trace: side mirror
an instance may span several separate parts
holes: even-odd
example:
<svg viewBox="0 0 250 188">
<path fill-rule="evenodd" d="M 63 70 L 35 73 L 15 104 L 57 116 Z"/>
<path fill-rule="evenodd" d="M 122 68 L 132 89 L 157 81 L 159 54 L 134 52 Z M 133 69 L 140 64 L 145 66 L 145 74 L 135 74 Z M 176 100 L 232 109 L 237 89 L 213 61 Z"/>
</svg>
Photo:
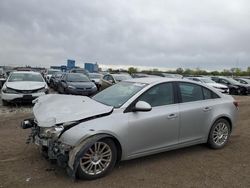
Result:
<svg viewBox="0 0 250 188">
<path fill-rule="evenodd" d="M 134 112 L 139 111 L 148 112 L 146 111 L 151 111 L 152 108 L 150 104 L 144 101 L 138 101 L 135 105 L 135 107 L 133 109 Z"/>
</svg>

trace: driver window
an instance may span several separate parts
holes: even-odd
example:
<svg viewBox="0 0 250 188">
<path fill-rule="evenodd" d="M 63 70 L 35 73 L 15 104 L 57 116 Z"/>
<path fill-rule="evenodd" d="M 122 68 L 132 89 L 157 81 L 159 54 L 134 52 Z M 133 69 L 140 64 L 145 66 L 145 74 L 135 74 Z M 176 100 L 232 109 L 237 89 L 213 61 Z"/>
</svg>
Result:
<svg viewBox="0 0 250 188">
<path fill-rule="evenodd" d="M 173 104 L 174 102 L 173 86 L 172 83 L 163 83 L 165 84 L 160 84 L 155 86 L 151 88 L 139 97 L 138 101 L 144 101 L 148 103 L 153 107 L 166 105 Z"/>
<path fill-rule="evenodd" d="M 103 81 L 104 80 L 108 81 L 108 75 L 106 75 L 103 77 Z"/>
</svg>

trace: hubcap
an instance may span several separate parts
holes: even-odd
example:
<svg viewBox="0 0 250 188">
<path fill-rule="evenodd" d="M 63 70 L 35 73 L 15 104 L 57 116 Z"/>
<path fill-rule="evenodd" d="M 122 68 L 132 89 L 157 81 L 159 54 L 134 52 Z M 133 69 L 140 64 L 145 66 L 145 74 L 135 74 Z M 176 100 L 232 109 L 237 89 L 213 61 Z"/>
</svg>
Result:
<svg viewBox="0 0 250 188">
<path fill-rule="evenodd" d="M 107 169 L 112 159 L 112 152 L 110 146 L 103 142 L 96 142 L 93 146 L 92 145 L 80 160 L 80 166 L 82 170 L 86 173 L 90 175 L 94 175 L 99 174 Z"/>
<path fill-rule="evenodd" d="M 214 143 L 216 143 L 218 145 L 223 145 L 227 140 L 229 133 L 228 127 L 225 123 L 219 122 L 221 123 L 218 123 L 214 129 L 213 135 L 213 139 Z"/>
</svg>

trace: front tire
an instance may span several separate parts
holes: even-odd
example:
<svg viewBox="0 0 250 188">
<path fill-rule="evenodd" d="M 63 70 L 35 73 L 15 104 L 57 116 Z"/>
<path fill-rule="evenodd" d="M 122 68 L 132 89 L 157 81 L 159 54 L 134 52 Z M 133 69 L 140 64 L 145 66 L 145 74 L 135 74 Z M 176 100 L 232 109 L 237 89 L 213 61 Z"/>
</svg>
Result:
<svg viewBox="0 0 250 188">
<path fill-rule="evenodd" d="M 92 146 L 87 149 L 85 153 L 81 156 L 79 163 L 79 165 L 77 171 L 77 176 L 81 179 L 93 180 L 104 176 L 110 172 L 114 167 L 116 163 L 117 157 L 117 151 L 116 146 L 112 139 L 108 138 L 105 138 L 95 142 Z"/>
<path fill-rule="evenodd" d="M 208 140 L 207 144 L 212 148 L 215 149 L 219 149 L 224 147 L 228 141 L 230 136 L 230 126 L 228 121 L 222 118 L 220 119 L 218 119 L 213 125 L 210 131 Z"/>
</svg>

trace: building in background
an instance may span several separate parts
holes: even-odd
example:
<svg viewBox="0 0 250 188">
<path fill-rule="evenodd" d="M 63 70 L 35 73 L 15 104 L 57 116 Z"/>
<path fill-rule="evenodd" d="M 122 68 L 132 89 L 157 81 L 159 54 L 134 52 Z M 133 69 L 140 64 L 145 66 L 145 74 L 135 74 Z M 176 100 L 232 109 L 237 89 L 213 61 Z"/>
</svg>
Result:
<svg viewBox="0 0 250 188">
<path fill-rule="evenodd" d="M 75 68 L 75 60 L 72 60 L 68 59 L 67 62 L 67 70 L 71 70 L 71 69 Z"/>
<path fill-rule="evenodd" d="M 90 72 L 90 73 L 97 72 L 98 72 L 99 68 L 98 64 L 96 63 L 85 63 L 84 65 L 84 69 Z"/>
</svg>

